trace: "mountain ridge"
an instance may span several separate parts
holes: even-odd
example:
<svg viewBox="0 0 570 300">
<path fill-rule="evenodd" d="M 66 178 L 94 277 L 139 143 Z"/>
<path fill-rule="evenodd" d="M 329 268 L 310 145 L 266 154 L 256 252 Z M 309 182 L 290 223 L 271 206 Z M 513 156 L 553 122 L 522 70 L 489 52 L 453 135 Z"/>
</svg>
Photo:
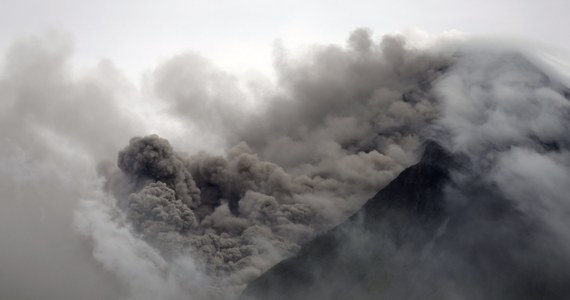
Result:
<svg viewBox="0 0 570 300">
<path fill-rule="evenodd" d="M 270 300 L 291 299 L 492 299 L 563 299 L 570 294 L 570 287 L 565 283 L 570 265 L 564 258 L 563 250 L 539 246 L 546 233 L 539 224 L 525 216 L 512 202 L 505 199 L 497 188 L 471 172 L 468 160 L 457 154 L 452 154 L 435 142 L 427 142 L 420 162 L 403 171 L 400 175 L 368 201 L 361 209 L 343 223 L 304 245 L 297 255 L 279 263 L 248 285 L 239 299 L 266 299 Z"/>
<path fill-rule="evenodd" d="M 241 299 L 280 299 L 284 297 L 291 299 L 303 299 L 299 294 L 292 298 L 288 288 L 299 285 L 313 285 L 315 277 L 323 276 L 323 274 L 316 275 L 314 271 L 296 267 L 296 264 L 305 264 L 304 258 L 308 255 L 318 255 L 320 259 L 332 263 L 342 261 L 346 251 L 340 246 L 343 240 L 350 238 L 354 231 L 367 230 L 375 226 L 381 226 L 375 221 L 381 219 L 384 226 L 401 227 L 415 227 L 409 224 L 403 224 L 410 220 L 415 220 L 421 222 L 430 222 L 429 230 L 434 231 L 441 224 L 442 206 L 437 203 L 430 203 L 429 199 L 440 198 L 440 187 L 449 180 L 448 165 L 451 165 L 451 155 L 435 142 L 431 142 L 426 144 L 423 156 L 419 163 L 405 170 L 393 181 L 369 200 L 362 208 L 343 223 L 316 238 L 305 245 L 297 255 L 276 265 L 259 278 L 250 283 L 244 292 Z M 425 212 L 429 212 L 429 219 L 403 217 L 403 214 L 416 214 L 420 216 Z M 397 232 L 400 237 L 393 236 L 394 239 L 403 239 L 407 233 L 405 229 Z M 367 274 L 358 274 L 357 268 L 350 268 L 355 278 L 360 278 Z M 393 201 L 397 198 L 402 198 L 402 194 L 407 201 Z M 400 182 L 406 185 L 407 189 L 400 189 Z M 423 189 L 429 193 L 423 194 L 416 192 Z M 260 286 L 265 287 L 267 292 L 261 292 Z M 431 217 L 435 217 L 438 221 L 433 223 Z M 340 299 L 345 296 L 338 295 L 334 299 Z M 361 262 L 366 263 L 364 258 Z M 325 269 L 321 271 L 332 271 Z M 276 276 L 272 274 L 281 274 Z"/>
</svg>

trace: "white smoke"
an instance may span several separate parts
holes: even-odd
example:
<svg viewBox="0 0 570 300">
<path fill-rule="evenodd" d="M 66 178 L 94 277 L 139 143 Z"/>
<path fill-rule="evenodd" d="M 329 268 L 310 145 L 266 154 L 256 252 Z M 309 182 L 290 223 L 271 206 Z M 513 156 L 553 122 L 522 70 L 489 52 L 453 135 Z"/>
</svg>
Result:
<svg viewBox="0 0 570 300">
<path fill-rule="evenodd" d="M 477 51 L 466 52 L 463 59 L 455 65 L 434 87 L 442 102 L 442 117 L 437 123 L 447 134 L 443 140 L 453 152 L 467 154 L 475 171 L 485 183 L 498 186 L 505 197 L 514 203 L 515 207 L 527 216 L 549 226 L 549 232 L 557 234 L 556 243 L 568 249 L 569 233 L 567 229 L 567 216 L 570 211 L 570 203 L 567 196 L 570 192 L 570 136 L 567 131 L 570 126 L 570 90 L 559 73 L 561 69 L 553 65 L 551 60 L 540 59 L 541 51 L 533 52 L 515 47 L 499 49 L 488 46 Z"/>
</svg>

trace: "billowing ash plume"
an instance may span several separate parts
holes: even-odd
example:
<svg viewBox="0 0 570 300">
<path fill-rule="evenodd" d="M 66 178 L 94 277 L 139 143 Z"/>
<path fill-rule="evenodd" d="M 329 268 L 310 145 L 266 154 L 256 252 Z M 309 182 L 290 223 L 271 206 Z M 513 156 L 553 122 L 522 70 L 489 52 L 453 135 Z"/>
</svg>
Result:
<svg viewBox="0 0 570 300">
<path fill-rule="evenodd" d="M 54 199 L 81 199 L 75 211 L 67 210 L 64 218 L 48 217 L 67 220 L 88 241 L 74 252 L 78 256 L 94 256 L 98 264 L 73 272 L 90 275 L 99 286 L 112 286 L 102 298 L 155 299 L 233 299 L 251 281 L 274 264 L 297 253 L 303 244 L 343 221 L 375 193 L 417 160 L 416 151 L 427 138 L 438 141 L 453 153 L 467 157 L 473 173 L 457 175 L 455 188 L 468 186 L 474 177 L 478 186 L 495 185 L 504 197 L 557 235 L 550 241 L 566 246 L 569 239 L 565 218 L 569 207 L 565 198 L 569 184 L 568 90 L 520 55 L 458 41 L 452 37 L 432 38 L 420 42 L 400 34 L 388 35 L 376 42 L 368 30 L 358 29 L 348 39 L 347 46 L 317 46 L 307 53 L 295 55 L 280 47 L 276 48 L 275 68 L 277 75 L 276 84 L 259 84 L 247 92 L 236 77 L 220 70 L 206 59 L 190 52 L 173 57 L 150 74 L 139 96 L 109 63 L 102 63 L 96 70 L 78 79 L 68 66 L 69 48 L 67 41 L 52 49 L 53 38 L 28 40 L 18 43 L 7 56 L 0 83 L 0 95 L 7 100 L 0 103 L 2 141 L 8 146 L 1 149 L 0 172 L 9 195 L 49 189 Z M 25 205 L 10 204 L 20 215 L 36 205 L 24 201 Z M 23 295 L 17 288 L 0 288 L 1 295 Z M 361 245 L 358 234 L 346 241 L 346 248 Z M 0 253 L 0 262 L 13 260 L 15 245 L 8 254 Z M 70 291 L 50 298 L 83 298 Z M 5 221 L 0 228 L 11 228 L 16 221 Z M 107 279 L 112 273 L 114 287 L 96 275 Z M 40 192 L 21 197 L 41 199 Z M 177 133 L 169 128 L 183 127 L 184 134 Z M 469 279 L 471 268 L 460 269 Z M 100 178 L 88 171 L 97 169 Z M 57 236 L 55 228 L 47 236 Z"/>
<path fill-rule="evenodd" d="M 104 202 L 98 193 L 82 192 L 83 200 L 74 217 L 78 230 L 93 241 L 95 257 L 107 270 L 116 275 L 132 297 L 177 298 L 191 290 L 197 298 L 231 298 L 250 280 L 278 261 L 297 252 L 300 245 L 344 219 L 375 191 L 386 184 L 415 160 L 415 149 L 420 143 L 424 128 L 438 115 L 435 101 L 429 90 L 432 81 L 442 74 L 453 60 L 451 56 L 416 49 L 401 36 L 388 36 L 377 44 L 367 30 L 358 30 L 350 37 L 348 47 L 326 46 L 299 57 L 292 57 L 280 48 L 277 57 L 278 87 L 267 87 L 256 109 L 240 110 L 244 96 L 231 76 L 217 70 L 206 60 L 191 54 L 179 55 L 156 70 L 151 81 L 156 103 L 166 104 L 166 114 L 178 118 L 195 138 L 196 142 L 210 140 L 199 132 L 216 135 L 226 143 L 225 154 L 192 153 L 186 154 L 174 150 L 168 141 L 154 135 L 135 138 L 120 152 L 116 171 L 106 163 L 99 165 L 98 172 L 106 177 L 105 190 L 113 196 Z M 115 132 L 112 128 L 128 128 L 117 133 L 107 148 L 119 147 L 115 140 L 127 141 L 127 135 L 146 121 L 132 118 L 133 126 L 122 124 L 120 114 L 109 109 L 110 127 L 100 127 L 101 134 Z M 84 127 L 66 127 L 50 121 L 63 119 L 37 117 L 50 123 L 50 131 L 74 144 L 73 134 Z M 119 249 L 112 248 L 114 243 L 132 258 L 116 264 Z M 175 262 L 192 260 L 188 271 L 181 271 Z M 100 151 L 88 156 L 95 161 L 111 156 Z M 160 252 L 152 255 L 137 239 Z M 146 265 L 145 277 L 140 275 L 139 265 Z M 181 276 L 181 272 L 199 274 Z"/>
<path fill-rule="evenodd" d="M 119 152 L 118 165 L 121 170 L 128 175 L 134 176 L 137 181 L 152 179 L 166 184 L 173 189 L 179 199 L 189 207 L 197 207 L 200 203 L 200 195 L 189 171 L 185 169 L 183 161 L 176 155 L 167 140 L 154 136 L 147 138 L 133 138 L 127 148 Z"/>
<path fill-rule="evenodd" d="M 275 62 L 280 84 L 283 91 L 270 98 L 268 106 L 261 116 L 245 126 L 247 131 L 237 136 L 246 142 L 262 156 L 300 173 L 325 174 L 338 178 L 363 181 L 354 174 L 363 171 L 354 169 L 352 161 L 361 160 L 365 154 L 385 153 L 402 165 L 409 165 L 415 158 L 408 153 L 418 146 L 422 129 L 437 115 L 434 98 L 429 93 L 430 85 L 454 60 L 448 55 L 419 50 L 408 44 L 403 35 L 386 36 L 378 43 L 373 42 L 370 31 L 359 29 L 350 36 L 346 50 L 336 46 L 324 46 L 301 58 L 290 58 L 285 50 L 279 51 Z M 342 173 L 334 169 L 339 163 L 348 170 Z M 264 126 L 259 126 L 260 120 Z M 370 176 L 373 172 L 364 174 Z"/>
<path fill-rule="evenodd" d="M 373 42 L 369 31 L 359 29 L 352 34 L 347 48 L 332 46 L 323 47 L 303 58 L 292 59 L 282 52 L 276 62 L 281 89 L 269 97 L 261 110 L 246 117 L 226 119 L 233 107 L 217 95 L 225 88 L 234 89 L 227 75 L 212 71 L 200 58 L 176 57 L 158 70 L 156 82 L 160 95 L 171 101 L 180 114 L 191 122 L 201 115 L 192 126 L 203 126 L 204 120 L 214 120 L 216 130 L 222 128 L 230 146 L 223 156 L 201 153 L 190 155 L 175 152 L 168 141 L 155 135 L 133 138 L 127 147 L 119 152 L 118 163 L 119 171 L 108 178 L 107 185 L 135 232 L 168 257 L 189 255 L 195 258 L 206 274 L 217 281 L 222 289 L 232 286 L 236 289 L 278 261 L 297 252 L 301 244 L 344 219 L 376 191 L 414 161 L 414 151 L 419 144 L 425 127 L 437 116 L 436 104 L 429 90 L 432 82 L 453 62 L 449 56 L 421 51 L 408 46 L 403 36 L 387 36 L 378 44 Z M 225 84 L 196 82 L 200 77 L 182 68 L 186 63 L 204 71 L 205 81 L 218 80 Z M 211 92 L 210 86 L 218 87 Z"/>
<path fill-rule="evenodd" d="M 122 174 L 117 174 L 118 179 L 110 179 L 109 186 L 114 190 L 119 206 L 125 211 L 127 219 L 136 231 L 142 234 L 145 240 L 171 256 L 189 254 L 200 257 L 209 275 L 226 277 L 246 268 L 261 268 L 267 265 L 256 266 L 249 260 L 264 253 L 279 251 L 278 258 L 295 251 L 297 242 L 311 236 L 312 230 L 308 225 L 313 221 L 314 211 L 308 204 L 296 203 L 291 197 L 295 192 L 300 193 L 310 189 L 311 182 L 308 178 L 294 179 L 276 165 L 259 161 L 253 154 L 243 153 L 244 149 L 233 149 L 234 153 L 227 159 L 220 157 L 210 157 L 203 154 L 187 160 L 174 153 L 168 142 L 155 135 L 142 138 L 133 138 L 130 143 L 119 155 L 119 166 L 131 184 L 119 185 Z M 230 211 L 229 199 L 238 199 L 240 204 Z M 125 192 L 125 186 L 131 189 Z"/>
<path fill-rule="evenodd" d="M 565 299 L 570 291 L 565 279 L 570 277 L 569 234 L 567 217 L 569 212 L 570 156 L 567 130 L 570 120 L 570 98 L 566 84 L 543 70 L 541 64 L 532 61 L 527 55 L 507 49 L 486 46 L 482 47 L 464 47 L 457 61 L 432 85 L 442 114 L 430 127 L 430 139 L 420 163 L 409 168 L 375 196 L 354 216 L 334 229 L 305 245 L 298 256 L 284 261 L 250 284 L 241 299 L 403 299 Z"/>
</svg>

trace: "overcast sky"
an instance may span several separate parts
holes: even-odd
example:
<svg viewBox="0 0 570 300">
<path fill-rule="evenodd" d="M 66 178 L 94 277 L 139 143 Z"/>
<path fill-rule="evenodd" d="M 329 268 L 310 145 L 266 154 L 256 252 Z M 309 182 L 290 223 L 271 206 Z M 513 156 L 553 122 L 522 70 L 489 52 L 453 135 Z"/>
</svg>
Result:
<svg viewBox="0 0 570 300">
<path fill-rule="evenodd" d="M 305 44 L 330 42 L 343 43 L 351 30 L 357 27 L 370 27 L 376 35 L 413 28 L 418 28 L 434 35 L 449 30 L 457 30 L 469 33 L 487 33 L 528 38 L 570 50 L 570 41 L 568 37 L 570 0 L 500 0 L 462 1 L 440 0 L 408 1 L 377 1 L 363 0 L 341 1 L 332 0 L 306 1 L 221 0 L 197 1 L 168 0 L 164 1 L 116 0 L 81 1 L 77 0 L 0 0 L 0 49 L 4 50 L 14 39 L 52 29 L 69 33 L 74 38 L 75 60 L 80 64 L 92 64 L 102 59 L 110 59 L 121 69 L 131 76 L 153 67 L 156 63 L 184 50 L 193 50 L 212 58 L 222 67 L 239 71 L 270 68 L 272 48 L 275 41 L 280 40 L 288 47 Z"/>
</svg>

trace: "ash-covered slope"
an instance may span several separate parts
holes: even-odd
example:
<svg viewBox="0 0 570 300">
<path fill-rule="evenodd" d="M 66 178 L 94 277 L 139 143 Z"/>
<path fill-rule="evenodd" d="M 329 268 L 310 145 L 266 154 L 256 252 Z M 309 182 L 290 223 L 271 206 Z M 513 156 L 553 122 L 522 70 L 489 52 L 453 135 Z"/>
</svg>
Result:
<svg viewBox="0 0 570 300">
<path fill-rule="evenodd" d="M 570 276 L 570 265 L 563 251 L 553 245 L 545 244 L 548 234 L 537 221 L 527 217 L 516 209 L 512 202 L 502 197 L 495 186 L 485 186 L 471 173 L 468 159 L 453 156 L 436 143 L 432 142 L 426 145 L 422 161 L 403 171 L 397 178 L 368 201 L 362 209 L 342 224 L 305 245 L 298 255 L 280 263 L 252 282 L 242 294 L 241 299 L 520 299 L 566 299 L 570 294 L 570 287 L 567 283 Z"/>
</svg>

